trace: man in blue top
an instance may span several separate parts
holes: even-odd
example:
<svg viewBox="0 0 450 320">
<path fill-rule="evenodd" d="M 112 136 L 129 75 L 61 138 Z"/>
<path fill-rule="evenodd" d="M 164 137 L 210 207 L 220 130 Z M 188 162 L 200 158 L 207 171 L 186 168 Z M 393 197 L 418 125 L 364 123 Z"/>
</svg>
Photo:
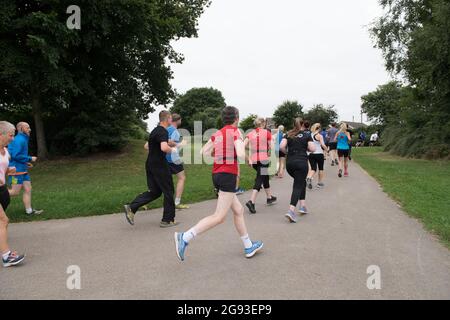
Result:
<svg viewBox="0 0 450 320">
<path fill-rule="evenodd" d="M 29 156 L 28 152 L 29 136 L 30 138 L 31 129 L 28 123 L 24 122 L 19 122 L 16 127 L 18 133 L 12 142 L 8 146 L 8 150 L 11 156 L 11 160 L 8 167 L 15 167 L 17 172 L 9 176 L 8 184 L 12 187 L 9 191 L 10 195 L 13 196 L 19 195 L 23 187 L 24 191 L 23 196 L 23 201 L 27 215 L 40 215 L 44 210 L 36 210 L 31 207 L 31 180 L 28 174 L 28 168 L 32 166 L 31 162 L 37 162 L 37 157 Z"/>
<path fill-rule="evenodd" d="M 182 138 L 178 130 L 181 125 L 181 115 L 173 113 L 172 116 L 172 122 L 171 126 L 167 127 L 169 138 L 169 146 L 177 148 L 177 152 L 174 152 L 166 154 L 166 160 L 168 161 L 170 170 L 172 174 L 177 176 L 177 183 L 176 190 L 175 203 L 176 209 L 187 209 L 190 207 L 184 204 L 181 204 L 181 200 L 184 189 L 186 178 L 183 163 L 180 157 L 178 150 L 182 147 L 186 145 L 186 141 L 182 141 L 181 142 Z"/>
</svg>

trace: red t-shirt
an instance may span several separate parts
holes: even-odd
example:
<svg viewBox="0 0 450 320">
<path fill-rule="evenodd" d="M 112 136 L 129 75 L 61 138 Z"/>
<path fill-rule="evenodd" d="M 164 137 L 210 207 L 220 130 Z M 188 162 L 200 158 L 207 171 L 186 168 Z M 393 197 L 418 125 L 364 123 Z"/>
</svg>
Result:
<svg viewBox="0 0 450 320">
<path fill-rule="evenodd" d="M 210 138 L 214 145 L 214 155 L 213 174 L 218 173 L 230 173 L 238 176 L 238 163 L 237 154 L 235 148 L 234 142 L 240 138 L 240 133 L 237 127 L 230 125 L 228 125 L 219 130 Z"/>
<path fill-rule="evenodd" d="M 248 133 L 247 137 L 249 140 L 250 154 L 250 159 L 253 164 L 259 161 L 265 161 L 269 159 L 268 152 L 271 146 L 272 135 L 269 131 L 265 129 L 258 128 Z"/>
</svg>

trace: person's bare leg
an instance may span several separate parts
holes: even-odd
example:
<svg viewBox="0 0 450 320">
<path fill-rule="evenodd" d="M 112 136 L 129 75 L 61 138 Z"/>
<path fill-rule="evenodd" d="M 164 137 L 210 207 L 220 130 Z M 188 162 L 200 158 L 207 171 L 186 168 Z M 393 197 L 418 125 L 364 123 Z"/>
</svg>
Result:
<svg viewBox="0 0 450 320">
<path fill-rule="evenodd" d="M 244 209 L 242 205 L 238 199 L 236 195 L 234 195 L 234 198 L 231 207 L 233 214 L 234 224 L 237 231 L 240 237 L 242 237 L 248 235 L 248 233 L 245 222 L 244 215 Z"/>
<path fill-rule="evenodd" d="M 24 191 L 23 196 L 23 203 L 26 210 L 28 210 L 32 208 L 31 203 L 31 195 L 32 189 L 31 182 L 27 181 L 24 181 L 23 186 Z"/>
<path fill-rule="evenodd" d="M 251 199 L 250 199 L 253 204 L 255 204 L 257 196 L 259 192 L 257 190 L 253 189 L 251 197 Z"/>
<path fill-rule="evenodd" d="M 338 160 L 338 166 L 339 170 L 342 170 L 343 162 L 343 161 L 342 157 L 339 157 Z"/>
<path fill-rule="evenodd" d="M 8 237 L 7 236 L 7 229 L 9 221 L 9 220 L 4 211 L 2 207 L 0 205 L 0 254 L 4 254 L 8 252 L 9 251 L 9 247 L 7 241 Z"/>
<path fill-rule="evenodd" d="M 217 204 L 216 209 L 214 214 L 204 218 L 197 223 L 193 228 L 198 236 L 203 233 L 224 222 L 227 214 L 233 203 L 234 197 L 236 196 L 235 193 L 226 192 L 220 191 Z"/>
<path fill-rule="evenodd" d="M 279 178 L 283 178 L 286 164 L 286 159 L 287 158 L 284 157 L 280 158 L 280 165 Z"/>
<path fill-rule="evenodd" d="M 177 174 L 176 198 L 181 199 L 182 195 L 184 191 L 185 182 L 186 180 L 186 176 L 184 171 L 183 171 Z"/>
<path fill-rule="evenodd" d="M 325 174 L 323 170 L 320 170 L 319 173 L 319 183 L 322 183 L 324 179 Z"/>
<path fill-rule="evenodd" d="M 17 185 L 13 185 L 11 189 L 8 189 L 10 196 L 15 196 L 19 195 L 21 190 L 22 190 L 22 185 L 15 184 Z"/>
</svg>

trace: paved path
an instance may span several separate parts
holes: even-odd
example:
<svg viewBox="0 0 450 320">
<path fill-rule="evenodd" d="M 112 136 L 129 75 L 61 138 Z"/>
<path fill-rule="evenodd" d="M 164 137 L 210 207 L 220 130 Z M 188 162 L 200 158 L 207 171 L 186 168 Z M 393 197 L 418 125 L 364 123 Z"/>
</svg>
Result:
<svg viewBox="0 0 450 320">
<path fill-rule="evenodd" d="M 265 248 L 251 260 L 244 259 L 240 240 L 235 231 L 230 218 L 222 225 L 195 240 L 188 249 L 185 263 L 179 262 L 175 255 L 173 231 L 186 229 L 215 209 L 215 200 L 192 205 L 190 209 L 178 214 L 181 225 L 176 229 L 159 229 L 162 209 L 139 214 L 136 219 L 136 227 L 126 224 L 123 214 L 55 221 L 14 224 L 10 226 L 10 243 L 18 250 L 27 252 L 26 264 L 16 268 L 0 269 L 0 299 L 19 299 L 305 299 L 450 299 L 450 252 L 422 228 L 420 223 L 409 217 L 381 191 L 377 183 L 353 162 L 349 178 L 338 180 L 334 170 L 327 164 L 327 189 L 309 192 L 307 198 L 311 214 L 302 218 L 298 224 L 288 224 L 284 217 L 289 200 L 292 180 L 288 177 L 271 181 L 280 203 L 272 207 L 265 207 L 262 194 L 257 203 L 258 214 L 251 216 L 246 213 L 246 219 L 252 239 L 263 239 Z M 66 286 L 66 270 L 69 265 L 78 265 L 81 269 L 81 290 L 68 290 Z M 378 265 L 381 271 L 381 290 L 369 290 L 366 285 L 369 265 Z M 242 204 L 248 199 L 248 193 L 240 197 Z"/>
</svg>

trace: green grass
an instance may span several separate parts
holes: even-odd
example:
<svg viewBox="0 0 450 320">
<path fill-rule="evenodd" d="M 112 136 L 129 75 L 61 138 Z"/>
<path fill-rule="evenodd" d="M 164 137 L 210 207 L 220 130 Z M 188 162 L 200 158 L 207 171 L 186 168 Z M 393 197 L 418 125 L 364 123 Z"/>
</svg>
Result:
<svg viewBox="0 0 450 320">
<path fill-rule="evenodd" d="M 33 207 L 46 210 L 42 216 L 29 217 L 25 215 L 21 196 L 12 198 L 7 214 L 11 222 L 17 222 L 67 218 L 99 215 L 122 212 L 124 203 L 130 202 L 140 193 L 146 191 L 145 159 L 147 155 L 143 147 L 144 141 L 132 141 L 123 153 L 119 154 L 99 155 L 90 158 L 66 159 L 37 163 L 30 173 L 33 188 L 32 201 Z M 185 165 L 187 179 L 182 203 L 192 203 L 215 198 L 213 190 L 210 165 Z M 249 166 L 241 165 L 242 175 L 241 186 L 247 189 L 251 187 L 254 176 L 253 170 Z M 150 204 L 148 208 L 162 207 L 162 197 L 156 201 Z"/>
<path fill-rule="evenodd" d="M 395 156 L 382 152 L 381 148 L 356 148 L 353 152 L 354 159 L 369 173 L 380 183 L 384 191 L 400 204 L 405 211 L 412 216 L 421 220 L 427 229 L 433 233 L 439 236 L 445 245 L 450 249 L 450 162 L 446 161 L 435 161 L 408 159 Z"/>
</svg>

